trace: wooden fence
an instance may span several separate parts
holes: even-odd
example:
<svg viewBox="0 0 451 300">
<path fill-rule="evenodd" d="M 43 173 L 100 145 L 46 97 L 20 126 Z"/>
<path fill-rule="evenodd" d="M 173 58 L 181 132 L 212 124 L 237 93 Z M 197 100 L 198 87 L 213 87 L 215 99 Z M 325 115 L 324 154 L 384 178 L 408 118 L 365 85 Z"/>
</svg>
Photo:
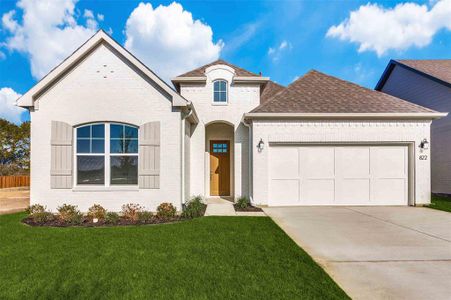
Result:
<svg viewBox="0 0 451 300">
<path fill-rule="evenodd" d="M 0 176 L 0 189 L 3 188 L 22 187 L 30 186 L 30 177 L 28 176 Z"/>
</svg>

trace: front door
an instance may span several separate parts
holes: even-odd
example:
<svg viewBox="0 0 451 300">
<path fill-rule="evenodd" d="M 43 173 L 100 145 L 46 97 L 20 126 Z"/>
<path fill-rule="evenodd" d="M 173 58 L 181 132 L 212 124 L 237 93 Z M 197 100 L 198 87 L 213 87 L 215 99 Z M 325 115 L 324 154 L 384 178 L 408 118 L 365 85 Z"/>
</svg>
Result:
<svg viewBox="0 0 451 300">
<path fill-rule="evenodd" d="M 210 141 L 210 196 L 230 196 L 230 146 L 229 141 Z"/>
</svg>

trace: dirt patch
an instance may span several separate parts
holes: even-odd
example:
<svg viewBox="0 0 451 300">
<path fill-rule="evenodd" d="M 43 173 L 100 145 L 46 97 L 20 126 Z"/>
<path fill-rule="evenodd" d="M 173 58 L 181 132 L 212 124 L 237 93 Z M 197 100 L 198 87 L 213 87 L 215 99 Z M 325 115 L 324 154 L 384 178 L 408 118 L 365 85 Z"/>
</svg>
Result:
<svg viewBox="0 0 451 300">
<path fill-rule="evenodd" d="M 263 210 L 261 208 L 253 206 L 247 206 L 246 208 L 242 208 L 235 204 L 234 207 L 236 212 L 263 212 Z"/>
</svg>

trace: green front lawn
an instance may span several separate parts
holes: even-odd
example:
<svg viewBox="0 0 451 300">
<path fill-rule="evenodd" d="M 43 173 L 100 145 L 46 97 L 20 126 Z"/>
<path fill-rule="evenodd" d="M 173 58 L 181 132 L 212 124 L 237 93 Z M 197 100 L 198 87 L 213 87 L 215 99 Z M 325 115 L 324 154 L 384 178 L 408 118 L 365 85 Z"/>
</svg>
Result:
<svg viewBox="0 0 451 300">
<path fill-rule="evenodd" d="M 98 299 L 152 299 L 156 298 L 175 299 L 233 299 L 237 298 L 248 299 L 340 299 L 348 297 L 319 266 L 301 249 L 269 218 L 259 217 L 206 217 L 174 224 L 142 226 L 91 228 L 48 228 L 30 227 L 20 223 L 25 214 L 0 215 L 0 299 L 56 298 L 61 299 L 83 298 Z"/>
<path fill-rule="evenodd" d="M 451 197 L 446 197 L 442 196 L 433 195 L 432 194 L 431 203 L 428 207 L 444 211 L 451 212 Z"/>
</svg>

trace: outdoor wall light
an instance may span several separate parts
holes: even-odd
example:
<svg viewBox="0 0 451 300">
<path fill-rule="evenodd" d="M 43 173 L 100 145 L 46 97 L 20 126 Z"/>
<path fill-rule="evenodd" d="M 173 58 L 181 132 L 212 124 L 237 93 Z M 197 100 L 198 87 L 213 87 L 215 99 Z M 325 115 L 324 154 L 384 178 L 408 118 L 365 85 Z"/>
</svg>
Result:
<svg viewBox="0 0 451 300">
<path fill-rule="evenodd" d="M 261 138 L 257 145 L 257 148 L 260 153 L 264 148 L 264 143 L 262 139 Z"/>
<path fill-rule="evenodd" d="M 427 139 L 425 137 L 420 143 L 419 147 L 424 150 L 430 149 L 429 148 L 429 143 Z"/>
</svg>

